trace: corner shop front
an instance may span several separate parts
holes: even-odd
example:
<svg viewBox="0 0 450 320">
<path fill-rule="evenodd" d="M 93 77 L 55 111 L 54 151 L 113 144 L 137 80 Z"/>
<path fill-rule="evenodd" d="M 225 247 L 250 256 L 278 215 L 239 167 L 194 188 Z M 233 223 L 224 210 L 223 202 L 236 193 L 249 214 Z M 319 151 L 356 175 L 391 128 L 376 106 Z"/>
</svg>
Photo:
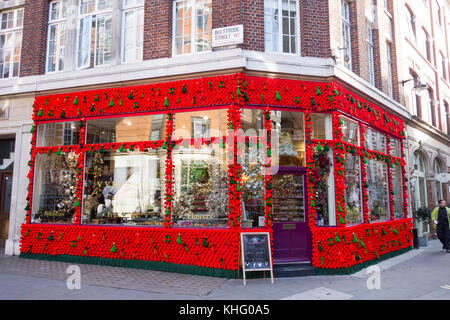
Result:
<svg viewBox="0 0 450 320">
<path fill-rule="evenodd" d="M 232 277 L 237 275 L 240 231 L 269 231 L 273 236 L 274 262 L 309 261 L 322 272 L 342 272 L 406 250 L 411 246 L 411 219 L 407 218 L 403 152 L 404 125 L 400 119 L 363 100 L 334 82 L 324 83 L 258 77 L 234 74 L 123 88 L 105 89 L 37 97 L 34 106 L 34 125 L 29 177 L 30 181 L 26 222 L 22 227 L 21 252 L 22 257 L 109 264 Z"/>
</svg>

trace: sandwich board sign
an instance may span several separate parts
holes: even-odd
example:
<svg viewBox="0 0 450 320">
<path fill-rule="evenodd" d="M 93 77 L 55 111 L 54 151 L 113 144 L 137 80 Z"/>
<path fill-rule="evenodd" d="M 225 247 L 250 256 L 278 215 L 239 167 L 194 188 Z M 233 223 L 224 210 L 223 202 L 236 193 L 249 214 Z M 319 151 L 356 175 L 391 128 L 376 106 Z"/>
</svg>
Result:
<svg viewBox="0 0 450 320">
<path fill-rule="evenodd" d="M 269 232 L 242 232 L 241 235 L 242 262 L 243 272 L 243 281 L 246 286 L 246 272 L 253 271 L 271 271 L 271 280 L 272 284 L 274 283 L 273 274 L 272 258 L 271 256 L 270 237 Z"/>
</svg>

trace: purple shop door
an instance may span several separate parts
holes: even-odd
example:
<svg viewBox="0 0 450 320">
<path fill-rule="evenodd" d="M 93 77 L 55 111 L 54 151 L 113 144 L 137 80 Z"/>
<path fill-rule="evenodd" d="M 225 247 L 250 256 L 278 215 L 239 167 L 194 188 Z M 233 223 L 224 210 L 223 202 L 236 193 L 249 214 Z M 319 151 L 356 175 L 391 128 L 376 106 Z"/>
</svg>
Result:
<svg viewBox="0 0 450 320">
<path fill-rule="evenodd" d="M 279 173 L 273 176 L 273 227 L 274 249 L 274 259 L 275 263 L 309 261 L 311 260 L 311 234 L 308 225 L 307 210 L 305 201 L 306 197 L 305 172 L 304 168 L 291 168 L 288 170 L 280 170 Z"/>
</svg>

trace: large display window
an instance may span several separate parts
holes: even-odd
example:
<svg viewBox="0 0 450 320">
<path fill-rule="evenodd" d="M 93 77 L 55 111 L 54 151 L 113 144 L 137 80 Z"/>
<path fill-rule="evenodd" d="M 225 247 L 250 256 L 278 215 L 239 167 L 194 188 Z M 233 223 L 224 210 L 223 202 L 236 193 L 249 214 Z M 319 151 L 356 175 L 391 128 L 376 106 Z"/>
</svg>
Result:
<svg viewBox="0 0 450 320">
<path fill-rule="evenodd" d="M 395 165 L 391 170 L 392 191 L 392 195 L 394 211 L 393 213 L 395 219 L 399 219 L 404 217 L 403 210 L 403 179 L 401 166 Z"/>
<path fill-rule="evenodd" d="M 174 185 L 173 183 L 172 217 L 173 225 L 177 227 L 227 227 L 228 223 L 227 190 L 228 190 L 227 167 L 225 156 L 225 151 L 220 144 L 211 144 L 197 147 L 193 145 L 184 146 L 180 145 L 175 148 L 172 154 Z"/>
<path fill-rule="evenodd" d="M 162 226 L 162 196 L 165 191 L 160 189 L 164 184 L 164 167 L 166 152 L 161 149 L 149 149 L 143 152 L 135 151 L 124 151 L 88 152 L 86 156 L 84 190 L 84 197 L 81 223 L 94 224 L 150 225 Z"/>
<path fill-rule="evenodd" d="M 389 219 L 389 208 L 388 189 L 387 168 L 387 164 L 383 161 L 375 159 L 369 159 L 366 167 L 368 188 L 368 204 L 370 215 L 370 221 L 381 221 Z"/>
<path fill-rule="evenodd" d="M 361 175 L 360 157 L 357 155 L 346 153 L 344 161 L 345 161 L 344 168 L 345 173 L 344 178 L 345 189 L 344 200 L 345 198 L 346 218 L 347 224 L 357 224 L 363 222 L 362 205 Z"/>
</svg>

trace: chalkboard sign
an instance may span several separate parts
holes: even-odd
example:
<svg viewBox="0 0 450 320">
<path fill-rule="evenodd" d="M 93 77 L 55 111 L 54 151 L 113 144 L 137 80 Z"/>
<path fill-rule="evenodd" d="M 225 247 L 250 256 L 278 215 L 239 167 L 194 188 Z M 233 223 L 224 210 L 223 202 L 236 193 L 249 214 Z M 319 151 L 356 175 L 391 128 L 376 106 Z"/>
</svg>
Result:
<svg viewBox="0 0 450 320">
<path fill-rule="evenodd" d="M 270 240 L 270 236 L 268 232 L 242 232 L 241 235 L 242 260 L 243 272 L 244 286 L 246 283 L 245 272 L 250 271 L 271 271 L 272 284 L 273 282 L 273 272 L 271 255 Z"/>
</svg>

